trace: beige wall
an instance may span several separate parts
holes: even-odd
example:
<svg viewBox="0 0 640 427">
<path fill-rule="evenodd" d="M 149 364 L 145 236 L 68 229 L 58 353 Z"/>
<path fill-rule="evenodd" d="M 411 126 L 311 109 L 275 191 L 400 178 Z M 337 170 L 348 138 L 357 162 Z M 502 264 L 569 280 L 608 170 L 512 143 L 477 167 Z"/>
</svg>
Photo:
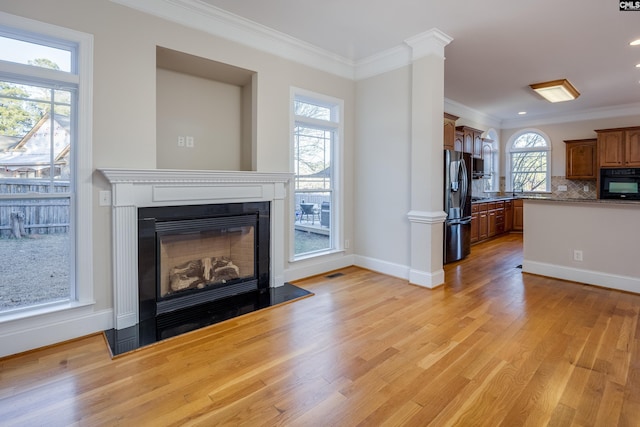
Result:
<svg viewBox="0 0 640 427">
<path fill-rule="evenodd" d="M 0 0 L 1 11 L 92 34 L 94 38 L 93 168 L 156 168 L 158 157 L 163 165 L 174 164 L 178 167 L 201 167 L 194 155 L 171 164 L 163 143 L 165 136 L 157 137 L 156 45 L 255 71 L 257 75 L 254 82 L 256 126 L 253 152 L 241 160 L 233 153 L 235 164 L 254 162 L 253 168 L 262 172 L 290 172 L 290 88 L 294 86 L 344 100 L 345 111 L 344 158 L 344 220 L 345 237 L 352 239 L 353 192 L 354 82 L 255 50 L 211 35 L 144 14 L 106 0 L 28 0 L 24 1 Z M 94 264 L 94 293 L 97 310 L 112 307 L 111 239 L 111 212 L 109 208 L 98 206 L 98 191 L 111 188 L 99 172 L 93 174 L 94 198 L 93 230 Z M 284 219 L 288 229 L 293 215 Z M 216 142 L 210 141 L 209 149 L 214 150 Z M 197 137 L 195 142 L 198 147 L 203 140 Z"/>
<path fill-rule="evenodd" d="M 637 259 L 637 243 L 640 239 L 640 229 L 636 226 L 640 213 L 640 203 L 631 204 L 588 202 L 568 202 L 525 200 L 524 209 L 524 254 L 523 271 L 569 280 L 640 293 L 640 265 Z M 583 261 L 574 261 L 574 250 L 582 251 Z"/>
<path fill-rule="evenodd" d="M 166 169 L 207 170 L 242 170 L 242 87 L 167 70 L 158 69 L 156 75 L 156 144 L 157 168 Z M 194 138 L 194 147 L 178 146 L 177 141 L 179 136 L 190 136 Z"/>
</svg>

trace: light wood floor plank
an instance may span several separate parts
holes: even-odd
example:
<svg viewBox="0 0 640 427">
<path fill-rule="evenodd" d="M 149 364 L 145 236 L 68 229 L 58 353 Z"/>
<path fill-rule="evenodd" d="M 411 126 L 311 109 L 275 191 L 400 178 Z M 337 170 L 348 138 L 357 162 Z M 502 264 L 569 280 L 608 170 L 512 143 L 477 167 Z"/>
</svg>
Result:
<svg viewBox="0 0 640 427">
<path fill-rule="evenodd" d="M 270 425 L 409 426 L 637 426 L 640 419 L 640 296 L 527 274 L 516 267 L 522 263 L 522 235 L 514 233 L 473 246 L 473 256 L 445 267 L 446 285 L 432 290 L 409 284 L 404 280 L 349 266 L 340 277 L 317 276 L 295 283 L 316 294 L 309 298 L 236 318 L 112 359 L 102 336 L 96 335 L 0 360 L 0 426 L 105 426 L 120 425 L 153 426 Z"/>
</svg>

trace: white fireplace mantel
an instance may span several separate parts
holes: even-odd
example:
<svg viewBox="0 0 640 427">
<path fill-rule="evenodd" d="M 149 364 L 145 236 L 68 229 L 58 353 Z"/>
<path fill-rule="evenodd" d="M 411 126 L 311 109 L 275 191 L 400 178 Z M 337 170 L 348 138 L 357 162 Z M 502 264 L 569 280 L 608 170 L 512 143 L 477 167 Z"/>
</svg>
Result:
<svg viewBox="0 0 640 427">
<path fill-rule="evenodd" d="M 138 274 L 137 209 L 141 207 L 172 206 L 202 204 L 229 203 L 238 203 L 258 201 L 271 201 L 270 217 L 271 221 L 271 230 L 270 287 L 276 287 L 284 284 L 284 263 L 285 259 L 284 238 L 286 210 L 284 201 L 287 189 L 292 177 L 291 173 L 272 173 L 245 171 L 205 171 L 124 169 L 104 168 L 99 170 L 112 185 L 112 261 L 114 292 L 114 321 L 115 329 L 123 329 L 138 324 Z"/>
</svg>

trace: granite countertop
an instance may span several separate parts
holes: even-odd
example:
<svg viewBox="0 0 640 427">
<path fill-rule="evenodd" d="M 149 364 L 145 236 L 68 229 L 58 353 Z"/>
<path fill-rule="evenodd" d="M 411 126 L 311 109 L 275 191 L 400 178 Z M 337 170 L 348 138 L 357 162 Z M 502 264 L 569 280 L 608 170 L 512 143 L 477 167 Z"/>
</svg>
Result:
<svg viewBox="0 0 640 427">
<path fill-rule="evenodd" d="M 483 198 L 472 199 L 472 203 L 482 203 L 493 202 L 503 200 L 523 199 L 526 200 L 537 200 L 555 202 L 584 203 L 614 204 L 635 205 L 640 205 L 640 200 L 603 199 L 572 198 L 560 197 L 550 194 L 519 194 L 515 196 L 498 196 Z"/>
</svg>

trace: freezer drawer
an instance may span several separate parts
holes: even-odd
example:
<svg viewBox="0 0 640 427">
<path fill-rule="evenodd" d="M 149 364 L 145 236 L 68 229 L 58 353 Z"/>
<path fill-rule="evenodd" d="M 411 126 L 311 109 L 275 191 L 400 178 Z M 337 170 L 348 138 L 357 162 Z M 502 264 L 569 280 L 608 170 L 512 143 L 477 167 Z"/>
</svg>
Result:
<svg viewBox="0 0 640 427">
<path fill-rule="evenodd" d="M 470 219 L 453 223 L 445 222 L 444 239 L 444 257 L 443 262 L 445 264 L 461 260 L 470 254 L 471 246 L 471 222 Z"/>
</svg>

